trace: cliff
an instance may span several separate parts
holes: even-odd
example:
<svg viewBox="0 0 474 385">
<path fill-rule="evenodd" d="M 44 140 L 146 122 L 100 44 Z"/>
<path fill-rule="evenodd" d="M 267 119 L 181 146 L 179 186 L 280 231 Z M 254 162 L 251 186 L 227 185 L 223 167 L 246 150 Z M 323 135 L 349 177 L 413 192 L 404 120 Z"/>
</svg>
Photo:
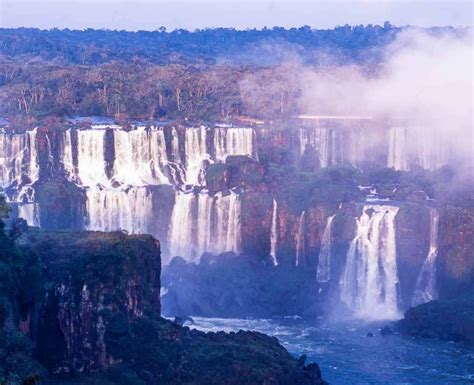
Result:
<svg viewBox="0 0 474 385">
<path fill-rule="evenodd" d="M 172 296 L 183 303 L 172 307 L 187 314 L 202 313 L 206 302 L 198 299 L 200 311 L 183 305 L 189 296 L 184 287 L 197 287 L 193 294 L 206 292 L 220 303 L 230 304 L 227 298 L 241 298 L 231 314 L 248 315 L 242 303 L 258 304 L 250 292 L 237 290 L 239 282 L 248 282 L 248 287 L 261 288 L 259 298 L 291 298 L 291 303 L 308 301 L 307 306 L 288 306 L 287 311 L 298 310 L 297 314 L 318 314 L 329 307 L 321 305 L 341 302 L 340 283 L 347 264 L 351 244 L 357 243 L 358 230 L 365 231 L 374 211 L 387 206 L 398 209 L 394 223 L 395 242 L 390 243 L 390 253 L 377 253 L 383 259 L 395 253 L 396 268 L 391 284 L 400 312 L 412 304 L 418 283 L 423 281 L 430 251 L 431 213 L 434 209 L 439 215 L 436 255 L 429 272 L 437 287 L 429 292 L 429 297 L 450 298 L 472 289 L 474 276 L 472 262 L 474 223 L 472 184 L 440 146 L 423 153 L 423 147 L 410 146 L 401 149 L 392 143 L 393 135 L 403 134 L 408 128 L 393 128 L 382 122 L 323 118 L 257 126 L 238 126 L 217 124 L 184 126 L 174 122 L 150 122 L 121 127 L 110 120 L 79 124 L 73 120 L 58 127 L 44 125 L 22 133 L 9 126 L 1 134 L 0 161 L 5 171 L 0 176 L 0 185 L 11 202 L 15 214 L 44 229 L 84 229 L 105 231 L 124 230 L 130 233 L 149 234 L 160 240 L 164 266 L 176 255 L 189 262 L 199 263 L 205 253 L 225 256 L 229 252 L 239 255 L 242 261 L 228 281 L 237 283 L 222 292 L 213 287 L 209 274 L 216 274 L 219 282 L 220 266 L 229 261 L 224 257 L 216 267 L 185 267 L 181 276 L 174 265 L 170 276 L 186 285 L 174 285 L 165 302 Z M 380 235 L 382 242 L 364 233 L 363 241 L 377 249 L 387 238 L 386 216 L 380 216 L 370 231 Z M 273 295 L 264 294 L 272 285 L 259 282 L 278 278 L 286 293 L 276 288 Z M 385 296 L 386 288 L 377 288 L 369 294 L 372 299 Z M 316 279 L 321 264 L 329 275 Z M 277 302 L 257 307 L 279 310 Z M 377 274 L 383 264 L 379 261 L 372 266 Z M 260 276 L 248 272 L 248 266 L 254 266 Z M 363 266 L 358 250 L 353 256 Z M 273 273 L 275 262 L 280 269 Z M 364 283 L 367 277 L 360 271 Z M 249 293 L 246 300 L 240 294 Z M 386 281 L 382 273 L 379 280 Z"/>
<path fill-rule="evenodd" d="M 109 383 L 158 384 L 248 384 L 252 383 L 324 385 L 317 364 L 305 365 L 291 356 L 275 339 L 258 333 L 247 332 L 231 333 L 203 333 L 185 328 L 160 317 L 160 244 L 149 235 L 130 235 L 120 232 L 70 232 L 66 231 L 46 232 L 34 229 L 24 232 L 16 230 L 18 223 L 13 223 L 10 234 L 0 231 L 0 271 L 2 284 L 0 291 L 0 383 L 10 385 L 22 383 L 87 384 Z"/>
</svg>

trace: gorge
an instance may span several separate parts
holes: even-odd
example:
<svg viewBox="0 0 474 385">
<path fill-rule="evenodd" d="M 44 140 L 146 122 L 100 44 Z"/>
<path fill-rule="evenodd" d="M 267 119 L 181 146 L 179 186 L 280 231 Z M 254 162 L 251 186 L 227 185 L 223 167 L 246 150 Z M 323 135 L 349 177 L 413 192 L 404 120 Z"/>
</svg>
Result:
<svg viewBox="0 0 474 385">
<path fill-rule="evenodd" d="M 211 28 L 168 31 L 157 24 L 172 6 L 168 5 L 152 15 L 155 31 L 0 28 L 1 63 L 0 68 L 0 385 L 250 385 L 405 384 L 471 384 L 474 379 L 472 346 L 474 339 L 474 178 L 472 142 L 472 28 L 377 25 L 338 26 L 333 29 L 267 27 L 260 29 Z M 100 0 L 86 19 L 91 23 L 100 9 Z M 111 1 L 107 8 L 111 20 L 118 18 Z M 266 18 L 278 5 L 276 0 L 264 13 Z M 356 1 L 340 15 L 356 9 Z M 197 17 L 186 9 L 181 16 Z"/>
<path fill-rule="evenodd" d="M 436 239 L 435 226 L 440 233 L 464 231 L 442 220 L 453 210 L 437 186 L 438 171 L 445 162 L 456 163 L 456 157 L 440 146 L 414 146 L 408 134 L 417 136 L 417 128 L 387 126 L 386 130 L 374 129 L 385 122 L 366 117 L 302 116 L 294 122 L 297 129 L 225 124 L 190 126 L 168 124 L 132 125 L 127 128 L 110 121 L 72 120 L 60 131 L 39 127 L 18 134 L 13 127 L 4 126 L 0 135 L 0 182 L 15 215 L 25 218 L 29 224 L 48 229 L 124 230 L 130 233 L 148 233 L 161 240 L 165 266 L 175 255 L 197 264 L 204 254 L 234 253 L 240 257 L 286 269 L 290 266 L 306 271 L 313 275 L 308 287 L 320 293 L 318 301 L 338 304 L 365 318 L 369 310 L 378 309 L 371 317 L 393 319 L 413 303 L 420 303 L 432 298 L 435 285 L 440 287 L 440 298 L 463 290 L 472 277 L 472 259 L 466 254 L 440 253 L 448 239 Z M 462 268 L 463 274 L 455 276 L 440 265 L 449 266 L 453 261 Z M 472 208 L 462 208 L 465 226 L 472 226 Z M 305 174 L 314 176 L 314 182 L 303 182 Z M 466 238 L 460 246 L 465 251 L 470 241 Z M 413 215 L 420 215 L 418 223 L 407 219 Z M 436 213 L 436 225 L 426 219 Z M 441 138 L 429 140 L 448 145 Z M 283 163 L 289 164 L 293 170 L 285 170 Z M 274 159 L 280 151 L 285 158 Z M 194 312 L 190 309 L 180 309 L 186 314 Z M 449 294 L 441 288 L 450 285 Z M 410 236 L 417 231 L 422 231 L 418 237 Z"/>
</svg>

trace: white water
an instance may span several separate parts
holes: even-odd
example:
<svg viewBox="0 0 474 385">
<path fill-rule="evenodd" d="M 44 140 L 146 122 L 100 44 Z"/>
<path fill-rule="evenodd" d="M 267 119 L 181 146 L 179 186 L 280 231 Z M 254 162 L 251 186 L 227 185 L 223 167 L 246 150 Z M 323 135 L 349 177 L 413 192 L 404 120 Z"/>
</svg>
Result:
<svg viewBox="0 0 474 385">
<path fill-rule="evenodd" d="M 87 197 L 86 208 L 87 215 L 86 220 L 86 229 L 91 230 L 111 231 L 118 230 L 125 230 L 131 233 L 152 233 L 151 228 L 154 219 L 151 192 L 145 187 L 133 187 L 126 190 L 118 189 L 102 189 L 98 187 L 88 188 L 86 192 Z"/>
<path fill-rule="evenodd" d="M 393 319 L 400 316 L 398 306 L 398 277 L 396 256 L 395 227 L 395 218 L 398 211 L 398 207 L 382 205 L 365 205 L 361 217 L 357 219 L 357 227 L 356 234 L 350 245 L 345 266 L 340 283 L 340 289 L 341 301 L 354 312 L 355 317 L 375 319 Z"/>
<path fill-rule="evenodd" d="M 18 217 L 25 219 L 28 225 L 30 226 L 34 226 L 38 227 L 40 226 L 40 222 L 39 207 L 37 203 L 31 202 L 27 202 L 29 203 L 19 203 L 18 206 Z"/>
<path fill-rule="evenodd" d="M 319 157 L 320 167 L 326 167 L 331 164 L 330 153 L 330 147 L 334 144 L 331 138 L 332 135 L 330 130 L 324 128 L 314 127 L 309 128 L 304 128 L 300 129 L 300 137 L 301 155 L 305 149 L 308 144 L 314 147 L 317 152 Z"/>
<path fill-rule="evenodd" d="M 15 182 L 20 183 L 23 176 L 27 177 L 31 184 L 38 179 L 39 168 L 36 145 L 36 131 L 29 131 L 23 134 L 14 134 L 0 133 L 0 187 L 4 188 L 9 186 Z"/>
<path fill-rule="evenodd" d="M 299 219 L 297 236 L 296 237 L 296 257 L 295 266 L 299 266 L 304 264 L 305 250 L 305 246 L 304 239 L 305 241 L 304 227 L 305 215 L 305 211 L 302 211 L 302 212 Z"/>
<path fill-rule="evenodd" d="M 396 170 L 409 171 L 408 156 L 407 131 L 405 127 L 392 127 L 389 131 L 389 146 L 388 150 L 387 163 L 388 167 L 394 168 Z"/>
<path fill-rule="evenodd" d="M 278 210 L 277 201 L 273 198 L 272 213 L 271 225 L 270 244 L 270 254 L 274 265 L 276 266 L 278 265 L 277 254 L 278 229 L 277 228 L 278 214 Z"/>
<path fill-rule="evenodd" d="M 186 129 L 185 136 L 186 175 L 186 185 L 204 186 L 205 184 L 203 165 L 203 161 L 210 161 L 211 157 L 207 149 L 207 134 L 208 128 L 203 126 L 199 127 L 191 128 Z"/>
<path fill-rule="evenodd" d="M 71 129 L 67 129 L 69 130 L 64 131 L 62 135 L 61 150 L 61 162 L 66 175 L 70 180 L 74 180 L 77 174 L 77 171 L 73 161 L 73 150 L 72 137 L 72 133 Z"/>
<path fill-rule="evenodd" d="M 109 180 L 106 174 L 105 149 L 105 130 L 77 130 L 78 139 L 77 158 L 78 163 L 77 172 L 77 176 L 81 185 L 86 186 L 95 186 L 100 184 L 105 186 L 109 185 Z M 67 150 L 67 154 L 71 151 Z"/>
<path fill-rule="evenodd" d="M 318 260 L 317 273 L 317 282 L 322 283 L 328 282 L 330 279 L 330 269 L 332 254 L 332 225 L 335 214 L 328 217 L 325 228 L 323 234 L 319 256 Z"/>
<path fill-rule="evenodd" d="M 224 162 L 228 156 L 240 155 L 253 156 L 253 138 L 254 134 L 253 129 L 238 127 L 216 127 L 214 130 L 214 143 L 215 157 L 217 161 Z"/>
<path fill-rule="evenodd" d="M 168 161 L 167 157 L 165 139 L 163 131 L 155 129 L 147 130 L 144 127 L 129 131 L 117 130 L 114 131 L 114 137 L 115 157 L 113 169 L 113 180 L 122 184 L 137 186 L 165 184 L 169 183 L 168 179 L 165 175 L 165 168 Z"/>
<path fill-rule="evenodd" d="M 436 261 L 438 253 L 438 240 L 439 218 L 439 212 L 435 209 L 431 209 L 430 214 L 430 238 L 429 251 L 418 276 L 412 301 L 412 306 L 414 306 L 431 301 L 437 298 L 436 281 Z"/>
<path fill-rule="evenodd" d="M 239 195 L 232 192 L 226 196 L 219 194 L 212 196 L 204 193 L 200 194 L 177 192 L 169 228 L 168 241 L 171 257 L 180 256 L 190 261 L 198 260 L 204 252 L 218 254 L 227 251 L 240 252 L 241 246 L 241 225 L 240 218 L 241 208 Z"/>
<path fill-rule="evenodd" d="M 419 165 L 425 169 L 434 170 L 439 168 L 449 162 L 449 140 L 444 133 L 434 130 L 427 136 L 420 127 L 415 130 L 416 134 L 417 143 L 416 152 L 416 160 Z"/>
</svg>

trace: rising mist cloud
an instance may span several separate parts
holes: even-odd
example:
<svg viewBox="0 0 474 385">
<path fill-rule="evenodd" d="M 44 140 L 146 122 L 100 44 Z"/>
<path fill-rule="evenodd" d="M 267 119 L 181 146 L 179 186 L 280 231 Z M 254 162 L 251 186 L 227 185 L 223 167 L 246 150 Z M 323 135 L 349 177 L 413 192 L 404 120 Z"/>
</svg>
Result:
<svg viewBox="0 0 474 385">
<path fill-rule="evenodd" d="M 448 140 L 459 158 L 472 162 L 472 155 L 474 151 L 473 134 L 473 42 L 472 29 L 466 30 L 461 34 L 447 33 L 440 35 L 435 35 L 413 29 L 399 34 L 394 42 L 386 48 L 382 65 L 375 73 L 359 66 L 333 66 L 312 69 L 306 68 L 302 71 L 301 82 L 302 96 L 300 100 L 300 110 L 307 114 L 370 115 L 376 117 L 388 117 L 392 119 L 403 119 L 409 128 L 416 127 L 419 135 L 431 136 L 440 134 Z"/>
</svg>

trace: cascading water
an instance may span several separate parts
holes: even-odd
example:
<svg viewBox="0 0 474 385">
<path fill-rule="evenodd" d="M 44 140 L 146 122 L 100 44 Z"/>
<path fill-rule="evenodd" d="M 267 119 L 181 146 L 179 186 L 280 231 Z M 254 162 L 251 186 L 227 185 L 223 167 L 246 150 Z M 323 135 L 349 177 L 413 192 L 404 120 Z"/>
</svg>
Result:
<svg viewBox="0 0 474 385">
<path fill-rule="evenodd" d="M 439 218 L 439 212 L 435 209 L 431 209 L 430 214 L 430 238 L 429 251 L 418 276 L 412 301 L 412 306 L 414 306 L 431 301 L 437 298 L 436 281 L 436 263 L 438 252 L 438 240 Z"/>
<path fill-rule="evenodd" d="M 38 159 L 36 145 L 36 130 L 30 131 L 23 134 L 14 134 L 0 133 L 0 187 L 5 188 L 9 186 L 15 182 L 20 184 L 24 175 L 29 179 L 29 183 L 32 183 L 38 179 L 39 169 Z"/>
<path fill-rule="evenodd" d="M 207 148 L 207 128 L 203 126 L 199 127 L 191 128 L 186 129 L 185 136 L 186 175 L 186 184 L 190 185 L 201 186 L 205 184 L 203 169 L 203 162 L 212 160 Z"/>
<path fill-rule="evenodd" d="M 39 177 L 39 163 L 37 149 L 37 129 L 27 132 L 28 144 L 28 150 L 29 154 L 28 159 L 28 177 L 31 183 L 35 182 Z"/>
<path fill-rule="evenodd" d="M 194 206 L 195 202 L 195 197 L 193 193 L 189 193 L 177 192 L 175 198 L 175 202 L 172 213 L 168 237 L 168 243 L 170 246 L 170 256 L 172 257 L 176 256 L 189 257 L 190 254 L 194 256 L 193 247 L 193 241 L 195 233 L 194 224 L 194 214 L 195 210 Z"/>
<path fill-rule="evenodd" d="M 62 135 L 61 146 L 61 150 L 62 152 L 61 157 L 61 161 L 64 170 L 69 180 L 73 180 L 77 174 L 77 170 L 74 164 L 73 157 L 73 148 L 72 135 L 72 131 L 73 130 L 69 129 L 64 131 Z"/>
<path fill-rule="evenodd" d="M 222 127 L 216 127 L 214 131 L 214 143 L 215 157 L 217 161 L 225 162 L 225 161 L 228 156 L 239 155 L 253 156 L 253 139 L 254 133 L 252 129 L 239 127 L 230 127 L 226 128 Z"/>
<path fill-rule="evenodd" d="M 90 230 L 112 231 L 117 230 L 125 230 L 132 233 L 152 233 L 151 228 L 151 224 L 154 219 L 151 192 L 145 187 L 133 187 L 126 189 L 102 189 L 98 187 L 88 188 L 86 192 L 87 197 L 86 208 L 87 213 L 86 228 Z"/>
<path fill-rule="evenodd" d="M 406 128 L 402 127 L 392 127 L 389 131 L 389 144 L 387 160 L 387 166 L 395 169 L 396 170 L 408 171 L 409 169 L 408 157 L 407 136 L 407 132 Z"/>
<path fill-rule="evenodd" d="M 331 164 L 330 153 L 330 145 L 332 144 L 331 137 L 331 130 L 323 128 L 315 127 L 310 128 L 305 128 L 300 129 L 300 139 L 301 153 L 303 153 L 306 148 L 308 144 L 314 147 L 314 148 L 318 153 L 319 157 L 320 167 L 326 167 Z"/>
<path fill-rule="evenodd" d="M 227 129 L 226 136 L 226 142 L 227 156 L 238 155 L 243 155 L 252 156 L 253 152 L 253 130 L 248 128 L 240 128 L 232 127 Z"/>
<path fill-rule="evenodd" d="M 278 213 L 278 207 L 277 202 L 274 198 L 273 200 L 272 213 L 271 225 L 270 244 L 270 255 L 272 259 L 274 265 L 277 266 L 278 264 L 277 255 L 278 227 L 277 229 Z"/>
<path fill-rule="evenodd" d="M 105 186 L 109 185 L 109 180 L 106 174 L 105 149 L 105 138 L 106 130 L 89 129 L 91 130 L 78 130 L 77 133 L 78 137 L 77 160 L 78 164 L 77 171 L 78 172 L 77 176 L 80 182 L 84 186 L 93 186 L 101 184 Z"/>
<path fill-rule="evenodd" d="M 449 142 L 444 133 L 434 129 L 430 133 L 430 135 L 426 135 L 421 128 L 414 129 L 417 141 L 416 154 L 416 162 L 423 168 L 429 170 L 435 170 L 448 163 L 449 161 Z"/>
<path fill-rule="evenodd" d="M 165 175 L 165 169 L 167 162 L 166 144 L 163 131 L 154 129 L 147 130 L 143 127 L 131 131 L 115 130 L 114 135 L 115 156 L 113 170 L 113 180 L 122 184 L 137 186 L 165 184 L 169 183 L 168 179 Z"/>
<path fill-rule="evenodd" d="M 395 233 L 395 218 L 399 207 L 382 205 L 365 205 L 361 217 L 357 219 L 357 227 L 356 234 L 350 245 L 345 266 L 340 283 L 340 289 L 341 301 L 354 312 L 357 317 L 383 319 L 393 319 L 399 317 L 398 300 L 399 281 L 397 269 Z"/>
<path fill-rule="evenodd" d="M 30 226 L 34 226 L 38 227 L 40 226 L 40 222 L 39 217 L 40 219 L 38 204 L 33 202 L 30 202 L 26 203 L 19 203 L 17 207 L 18 207 L 18 217 L 25 219 L 29 227 Z"/>
<path fill-rule="evenodd" d="M 295 266 L 299 266 L 304 264 L 305 248 L 304 239 L 305 241 L 304 233 L 304 229 L 305 211 L 302 211 L 299 221 L 298 226 L 298 230 L 296 240 L 296 257 Z"/>
<path fill-rule="evenodd" d="M 220 193 L 213 196 L 203 193 L 197 194 L 191 193 L 177 192 L 168 235 L 168 243 L 170 247 L 170 256 L 173 257 L 178 255 L 190 261 L 198 259 L 205 251 L 216 254 L 226 251 L 240 252 L 241 243 L 240 208 L 240 195 L 233 192 L 225 196 Z"/>
<path fill-rule="evenodd" d="M 323 234 L 319 256 L 318 260 L 317 273 L 317 282 L 322 283 L 328 282 L 330 279 L 330 269 L 332 254 L 332 225 L 335 214 L 328 217 L 326 225 Z"/>
</svg>

